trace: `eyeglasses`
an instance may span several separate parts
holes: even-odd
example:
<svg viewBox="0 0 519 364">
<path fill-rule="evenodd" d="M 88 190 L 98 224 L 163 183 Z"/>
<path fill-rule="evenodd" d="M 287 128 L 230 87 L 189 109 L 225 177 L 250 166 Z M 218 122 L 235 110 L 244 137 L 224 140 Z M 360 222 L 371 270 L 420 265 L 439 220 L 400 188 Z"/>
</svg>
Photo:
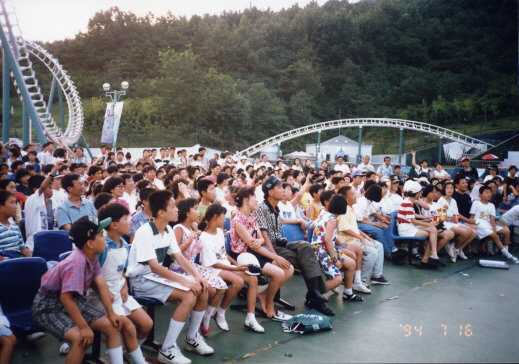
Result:
<svg viewBox="0 0 519 364">
<path fill-rule="evenodd" d="M 121 184 L 122 185 L 118 185 L 115 187 L 122 188 L 124 189 L 125 186 Z"/>
</svg>

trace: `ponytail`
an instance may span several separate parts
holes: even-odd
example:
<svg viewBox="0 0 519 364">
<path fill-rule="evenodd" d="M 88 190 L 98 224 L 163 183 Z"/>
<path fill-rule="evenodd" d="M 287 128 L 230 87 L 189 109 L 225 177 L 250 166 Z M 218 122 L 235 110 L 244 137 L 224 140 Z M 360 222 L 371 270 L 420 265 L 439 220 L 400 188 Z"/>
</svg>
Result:
<svg viewBox="0 0 519 364">
<path fill-rule="evenodd" d="M 201 221 L 198 226 L 199 230 L 203 231 L 208 227 L 209 223 L 215 216 L 219 216 L 226 213 L 227 209 L 219 204 L 211 204 L 207 209 L 205 214 L 202 218 Z"/>
</svg>

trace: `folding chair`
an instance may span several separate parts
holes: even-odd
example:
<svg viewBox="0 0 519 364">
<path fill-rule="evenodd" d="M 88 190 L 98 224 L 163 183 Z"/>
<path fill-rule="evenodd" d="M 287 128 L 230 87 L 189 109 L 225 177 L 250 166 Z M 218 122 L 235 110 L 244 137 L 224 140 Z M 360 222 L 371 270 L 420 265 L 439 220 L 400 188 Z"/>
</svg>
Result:
<svg viewBox="0 0 519 364">
<path fill-rule="evenodd" d="M 223 230 L 229 231 L 231 226 L 231 220 L 228 216 L 227 218 L 226 216 L 224 226 L 223 225 Z"/>
<path fill-rule="evenodd" d="M 393 240 L 403 240 L 408 242 L 408 264 L 411 265 L 418 266 L 414 264 L 413 265 L 412 260 L 413 260 L 412 249 L 414 246 L 414 242 L 419 241 L 425 241 L 429 238 L 425 237 L 417 237 L 415 236 L 411 237 L 399 236 L 398 231 L 396 219 L 397 217 L 397 212 L 391 212 L 391 221 L 390 232 L 392 236 Z"/>
<path fill-rule="evenodd" d="M 0 262 L 0 278 L 0 301 L 4 314 L 8 319 L 12 328 L 22 332 L 26 335 L 43 331 L 33 320 L 32 309 L 32 305 L 35 297 L 40 287 L 41 278 L 47 270 L 47 265 L 44 259 L 35 257 L 29 258 L 19 258 Z"/>
<path fill-rule="evenodd" d="M 41 257 L 48 261 L 59 261 L 60 254 L 73 250 L 72 242 L 69 239 L 69 231 L 63 231 L 53 230 L 51 231 L 43 231 L 39 232 L 34 235 L 34 246 L 33 257 Z"/>
</svg>

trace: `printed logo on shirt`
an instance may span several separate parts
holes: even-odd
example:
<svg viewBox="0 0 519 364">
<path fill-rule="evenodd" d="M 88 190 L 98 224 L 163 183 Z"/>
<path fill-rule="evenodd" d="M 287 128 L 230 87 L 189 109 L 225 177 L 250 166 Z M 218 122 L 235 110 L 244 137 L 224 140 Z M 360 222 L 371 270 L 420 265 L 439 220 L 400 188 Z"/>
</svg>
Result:
<svg viewBox="0 0 519 364">
<path fill-rule="evenodd" d="M 118 272 L 122 272 L 124 268 L 124 264 L 120 264 L 119 266 L 118 264 L 117 271 Z"/>
</svg>

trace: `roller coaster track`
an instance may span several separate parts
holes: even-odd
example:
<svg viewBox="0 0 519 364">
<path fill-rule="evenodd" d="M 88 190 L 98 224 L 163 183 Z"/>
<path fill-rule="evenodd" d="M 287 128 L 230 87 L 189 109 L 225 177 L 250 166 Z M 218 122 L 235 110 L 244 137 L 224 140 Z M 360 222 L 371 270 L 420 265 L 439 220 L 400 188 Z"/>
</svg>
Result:
<svg viewBox="0 0 519 364">
<path fill-rule="evenodd" d="M 385 127 L 398 128 L 419 131 L 454 141 L 466 146 L 482 151 L 489 149 L 493 145 L 448 129 L 421 122 L 397 119 L 381 118 L 361 118 L 357 119 L 345 119 L 330 121 L 309 125 L 282 133 L 262 141 L 240 152 L 242 154 L 252 155 L 269 146 L 273 145 L 304 135 L 326 130 L 351 127 Z"/>
<path fill-rule="evenodd" d="M 39 123 L 47 138 L 58 145 L 60 140 L 69 145 L 75 143 L 81 136 L 84 118 L 81 100 L 76 88 L 67 73 L 53 56 L 36 43 L 25 41 L 22 36 L 11 0 L 0 0 L 0 19 L 2 30 L 6 36 L 15 62 L 10 64 L 11 70 L 11 76 L 20 100 L 25 104 L 27 101 L 34 110 L 38 120 L 32 120 Z M 34 55 L 51 71 L 62 90 L 66 98 L 68 109 L 68 125 L 66 130 L 63 134 L 54 121 L 48 109 L 45 101 L 29 56 L 30 54 Z M 15 71 L 21 72 L 23 84 L 19 83 L 14 75 Z M 25 100 L 23 89 L 27 90 L 30 100 Z M 17 70 L 12 69 L 17 66 Z"/>
</svg>

